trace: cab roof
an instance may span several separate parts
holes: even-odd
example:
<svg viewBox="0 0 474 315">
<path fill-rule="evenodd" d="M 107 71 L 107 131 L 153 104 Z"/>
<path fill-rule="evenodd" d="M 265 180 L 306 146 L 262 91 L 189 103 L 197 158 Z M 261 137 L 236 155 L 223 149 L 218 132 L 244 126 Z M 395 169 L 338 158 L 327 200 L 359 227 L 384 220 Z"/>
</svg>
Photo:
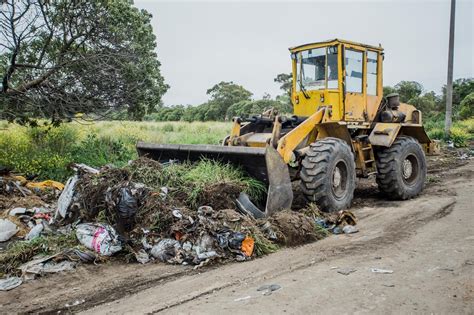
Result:
<svg viewBox="0 0 474 315">
<path fill-rule="evenodd" d="M 320 42 L 310 43 L 297 46 L 288 48 L 292 52 L 296 52 L 308 49 L 327 46 L 331 45 L 340 44 L 344 44 L 352 46 L 359 46 L 365 48 L 367 48 L 378 51 L 383 51 L 383 49 L 379 43 L 379 46 L 373 46 L 355 42 L 345 40 L 336 38 L 331 40 Z"/>
</svg>

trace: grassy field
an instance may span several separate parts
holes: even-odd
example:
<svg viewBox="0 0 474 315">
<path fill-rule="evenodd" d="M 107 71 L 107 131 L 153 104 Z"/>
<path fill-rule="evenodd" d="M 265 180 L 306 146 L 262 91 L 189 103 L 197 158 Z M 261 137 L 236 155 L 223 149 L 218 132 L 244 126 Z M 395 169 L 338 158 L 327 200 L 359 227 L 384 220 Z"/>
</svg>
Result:
<svg viewBox="0 0 474 315">
<path fill-rule="evenodd" d="M 64 124 L 57 128 L 30 128 L 4 122 L 0 122 L 0 164 L 26 174 L 35 174 L 44 179 L 52 179 L 64 181 L 71 173 L 67 166 L 73 162 L 84 163 L 94 167 L 99 167 L 109 163 L 119 167 L 125 165 L 128 161 L 137 157 L 135 146 L 136 142 L 140 140 L 158 143 L 217 144 L 230 132 L 231 123 L 219 122 L 140 122 L 118 121 L 104 121 L 91 124 L 71 123 Z"/>
<path fill-rule="evenodd" d="M 126 164 L 130 160 L 137 157 L 135 146 L 136 142 L 140 140 L 158 143 L 209 144 L 218 144 L 231 130 L 231 122 L 142 122 L 120 121 L 104 121 L 86 124 L 76 122 L 64 124 L 56 128 L 41 127 L 37 128 L 31 128 L 0 121 L 0 165 L 6 166 L 20 173 L 38 175 L 40 179 L 52 179 L 63 181 L 72 173 L 67 167 L 71 162 L 83 163 L 95 167 L 111 164 L 120 167 Z M 454 123 L 451 140 L 459 147 L 465 146 L 474 139 L 474 118 Z M 444 139 L 443 120 L 426 120 L 424 125 L 432 139 Z"/>
</svg>

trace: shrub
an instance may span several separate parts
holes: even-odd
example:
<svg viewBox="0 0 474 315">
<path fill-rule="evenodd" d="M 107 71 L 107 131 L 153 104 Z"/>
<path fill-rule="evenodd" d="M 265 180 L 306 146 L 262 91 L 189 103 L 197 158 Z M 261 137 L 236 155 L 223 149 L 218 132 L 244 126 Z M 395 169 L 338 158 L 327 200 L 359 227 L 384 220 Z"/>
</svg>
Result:
<svg viewBox="0 0 474 315">
<path fill-rule="evenodd" d="M 443 140 L 445 136 L 444 129 L 439 128 L 435 128 L 433 129 L 432 129 L 427 132 L 429 137 L 432 139 Z"/>
<path fill-rule="evenodd" d="M 463 147 L 467 146 L 470 136 L 468 132 L 463 129 L 455 126 L 451 128 L 451 132 L 450 139 L 454 144 L 457 147 Z"/>
<path fill-rule="evenodd" d="M 172 124 L 168 123 L 163 126 L 163 131 L 166 132 L 173 132 L 174 130 L 174 128 Z"/>
</svg>

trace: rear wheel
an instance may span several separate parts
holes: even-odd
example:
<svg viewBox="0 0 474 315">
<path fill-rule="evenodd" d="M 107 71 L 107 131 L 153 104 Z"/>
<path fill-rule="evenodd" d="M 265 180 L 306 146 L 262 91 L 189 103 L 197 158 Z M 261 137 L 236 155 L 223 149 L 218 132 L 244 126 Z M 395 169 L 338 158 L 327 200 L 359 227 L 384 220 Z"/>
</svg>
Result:
<svg viewBox="0 0 474 315">
<path fill-rule="evenodd" d="M 405 136 L 400 136 L 394 142 L 391 147 L 383 149 L 377 152 L 376 165 L 377 163 L 377 181 L 380 191 L 387 195 L 391 199 L 400 199 L 404 200 L 414 197 L 420 193 L 423 189 L 427 171 L 426 166 L 426 162 L 424 153 L 419 143 L 414 138 Z"/>
<path fill-rule="evenodd" d="M 343 209 L 349 207 L 353 198 L 355 186 L 355 164 L 353 155 L 350 148 L 345 141 L 335 138 L 325 138 L 310 145 L 309 151 L 303 161 L 300 175 L 301 179 L 301 188 L 307 200 L 316 203 L 320 209 L 326 212 L 331 212 Z"/>
</svg>

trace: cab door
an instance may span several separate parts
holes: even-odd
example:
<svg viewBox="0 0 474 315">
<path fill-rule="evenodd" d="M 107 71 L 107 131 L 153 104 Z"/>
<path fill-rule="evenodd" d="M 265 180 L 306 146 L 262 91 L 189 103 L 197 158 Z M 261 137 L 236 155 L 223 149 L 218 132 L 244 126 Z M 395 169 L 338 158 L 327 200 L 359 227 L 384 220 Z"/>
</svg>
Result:
<svg viewBox="0 0 474 315">
<path fill-rule="evenodd" d="M 364 80 L 365 51 L 355 48 L 346 46 L 344 49 L 344 106 L 345 110 L 344 115 L 346 121 L 366 121 L 366 86 Z"/>
</svg>

